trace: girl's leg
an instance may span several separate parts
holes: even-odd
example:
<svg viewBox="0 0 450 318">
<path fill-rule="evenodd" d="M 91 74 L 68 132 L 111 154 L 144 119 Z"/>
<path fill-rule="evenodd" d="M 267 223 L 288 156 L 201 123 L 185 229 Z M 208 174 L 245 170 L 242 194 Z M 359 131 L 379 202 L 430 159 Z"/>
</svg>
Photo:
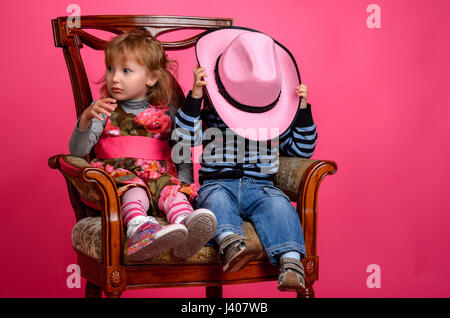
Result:
<svg viewBox="0 0 450 318">
<path fill-rule="evenodd" d="M 122 199 L 121 217 L 123 222 L 127 229 L 128 245 L 127 256 L 129 261 L 136 262 L 144 261 L 154 256 L 179 244 L 184 240 L 187 234 L 186 227 L 180 224 L 173 224 L 163 227 L 159 225 L 155 218 L 147 216 L 146 212 L 149 207 L 149 202 L 146 191 L 139 187 L 135 187 L 128 190 L 123 194 Z"/>
<path fill-rule="evenodd" d="M 154 218 L 148 219 L 146 210 L 147 211 L 149 207 L 149 202 L 146 191 L 139 187 L 135 187 L 126 191 L 122 196 L 122 200 L 121 215 L 123 223 L 127 230 L 127 237 L 130 238 L 145 226 L 148 222 L 155 221 L 152 223 L 158 224 Z"/>
<path fill-rule="evenodd" d="M 166 186 L 162 191 L 158 202 L 158 206 L 167 216 L 168 222 L 177 224 L 180 223 L 185 225 L 188 231 L 188 235 L 185 241 L 181 244 L 175 247 L 173 251 L 174 255 L 180 258 L 185 259 L 192 257 L 209 241 L 214 234 L 217 226 L 217 222 L 213 213 L 206 209 L 198 209 L 194 211 L 185 194 L 178 192 L 178 186 Z"/>
<path fill-rule="evenodd" d="M 158 204 L 159 209 L 165 213 L 169 222 L 173 224 L 176 223 L 184 223 L 185 219 L 194 211 L 186 196 L 182 193 L 178 191 L 179 186 L 167 186 L 162 189 Z"/>
</svg>

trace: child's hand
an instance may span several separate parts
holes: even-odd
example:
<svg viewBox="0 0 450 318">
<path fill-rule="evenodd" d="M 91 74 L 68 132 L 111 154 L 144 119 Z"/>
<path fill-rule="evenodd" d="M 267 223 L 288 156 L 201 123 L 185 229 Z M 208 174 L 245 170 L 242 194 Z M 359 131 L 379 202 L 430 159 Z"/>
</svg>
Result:
<svg viewBox="0 0 450 318">
<path fill-rule="evenodd" d="M 192 91 L 191 96 L 198 99 L 203 97 L 203 87 L 208 84 L 203 78 L 208 76 L 205 69 L 200 67 L 197 65 L 194 69 L 194 83 Z"/>
<path fill-rule="evenodd" d="M 307 108 L 307 91 L 308 89 L 306 85 L 302 84 L 301 83 L 298 87 L 297 85 L 296 91 L 297 95 L 302 98 L 300 105 L 300 108 Z"/>
<path fill-rule="evenodd" d="M 83 130 L 89 128 L 90 125 L 93 118 L 97 118 L 101 121 L 105 120 L 99 114 L 103 114 L 107 117 L 111 116 L 110 112 L 115 110 L 117 106 L 115 99 L 111 98 L 104 98 L 96 101 L 91 105 L 87 108 L 85 110 L 80 117 L 80 122 L 79 120 L 78 128 Z"/>
</svg>

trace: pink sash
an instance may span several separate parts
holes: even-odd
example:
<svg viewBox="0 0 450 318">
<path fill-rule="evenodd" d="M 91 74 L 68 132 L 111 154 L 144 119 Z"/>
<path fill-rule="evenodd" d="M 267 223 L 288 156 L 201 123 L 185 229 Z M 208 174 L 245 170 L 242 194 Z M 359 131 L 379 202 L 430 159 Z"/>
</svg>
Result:
<svg viewBox="0 0 450 318">
<path fill-rule="evenodd" d="M 119 136 L 117 137 L 109 137 L 100 139 L 95 146 L 95 154 L 98 159 L 109 159 L 127 157 L 134 158 L 158 160 L 166 160 L 171 158 L 171 149 L 166 141 L 163 141 L 158 139 L 142 136 Z"/>
</svg>

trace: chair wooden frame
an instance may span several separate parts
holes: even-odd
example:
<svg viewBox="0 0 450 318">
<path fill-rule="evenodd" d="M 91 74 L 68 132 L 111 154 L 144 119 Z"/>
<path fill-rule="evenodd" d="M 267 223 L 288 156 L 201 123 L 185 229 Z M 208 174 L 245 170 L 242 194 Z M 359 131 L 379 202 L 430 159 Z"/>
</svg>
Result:
<svg viewBox="0 0 450 318">
<path fill-rule="evenodd" d="M 120 217 L 120 201 L 114 181 L 102 170 L 93 167 L 83 160 L 81 165 L 75 164 L 72 156 L 62 154 L 53 156 L 49 160 L 49 166 L 60 171 L 65 177 L 72 206 L 74 210 L 77 222 L 88 216 L 101 215 L 102 241 L 102 256 L 101 263 L 77 251 L 77 260 L 81 270 L 81 275 L 87 280 L 85 297 L 100 297 L 102 291 L 109 297 L 119 297 L 123 291 L 130 289 L 164 287 L 181 287 L 206 286 L 206 297 L 222 297 L 222 286 L 228 284 L 239 284 L 274 280 L 278 279 L 278 268 L 272 265 L 266 260 L 256 260 L 251 262 L 241 271 L 233 273 L 223 273 L 219 264 L 195 265 L 186 264 L 168 265 L 126 265 L 123 261 L 123 227 Z M 233 25 L 233 19 L 174 16 L 81 16 L 79 25 L 75 27 L 68 23 L 68 17 L 59 17 L 52 20 L 55 47 L 62 47 L 68 69 L 74 96 L 77 118 L 92 101 L 92 93 L 79 49 L 86 45 L 97 50 L 103 50 L 107 42 L 88 33 L 84 29 L 96 29 L 119 34 L 124 31 L 143 27 L 155 37 L 165 33 L 182 29 L 193 29 L 206 30 Z M 306 276 L 306 289 L 298 297 L 314 297 L 313 283 L 318 279 L 317 232 L 317 207 L 319 186 L 325 176 L 336 172 L 337 166 L 333 161 L 281 157 L 279 172 L 276 177 L 276 183 L 293 201 L 297 202 L 297 208 L 303 227 L 307 256 L 303 260 Z M 166 50 L 182 50 L 193 46 L 201 31 L 198 35 L 177 42 L 161 42 Z M 184 96 L 178 84 L 175 89 L 182 103 Z"/>
</svg>

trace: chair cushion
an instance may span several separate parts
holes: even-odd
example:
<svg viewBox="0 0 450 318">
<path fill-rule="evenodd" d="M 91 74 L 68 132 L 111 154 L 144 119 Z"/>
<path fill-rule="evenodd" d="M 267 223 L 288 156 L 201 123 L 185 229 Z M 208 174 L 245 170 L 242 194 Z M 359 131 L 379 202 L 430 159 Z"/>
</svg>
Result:
<svg viewBox="0 0 450 318">
<path fill-rule="evenodd" d="M 72 243 L 75 250 L 89 256 L 101 264 L 102 258 L 102 245 L 101 222 L 101 217 L 86 217 L 78 222 L 74 227 L 72 231 Z M 173 256 L 170 250 L 153 257 L 147 261 L 136 263 L 127 260 L 126 253 L 124 253 L 125 257 L 125 264 L 129 265 L 142 264 L 157 264 L 161 265 L 166 264 L 218 264 L 218 257 L 216 249 L 210 246 L 205 246 L 194 256 L 187 260 L 183 260 Z M 253 226 L 250 222 L 243 222 L 242 228 L 245 236 L 252 238 L 260 242 L 256 232 Z M 156 218 L 161 225 L 165 225 L 169 223 L 163 218 Z M 267 258 L 267 254 L 263 253 L 258 257 L 260 259 Z M 126 248 L 127 244 L 127 240 L 125 237 L 123 246 Z"/>
</svg>

